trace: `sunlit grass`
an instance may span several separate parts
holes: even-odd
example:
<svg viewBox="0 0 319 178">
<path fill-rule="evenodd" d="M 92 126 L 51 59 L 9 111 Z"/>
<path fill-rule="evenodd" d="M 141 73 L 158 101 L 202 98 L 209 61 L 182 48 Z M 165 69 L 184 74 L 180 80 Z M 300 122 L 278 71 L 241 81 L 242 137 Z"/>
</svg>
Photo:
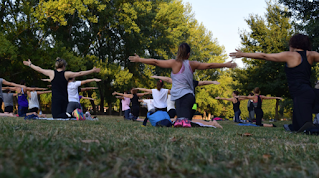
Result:
<svg viewBox="0 0 319 178">
<path fill-rule="evenodd" d="M 0 177 L 130 177 L 252 177 L 318 177 L 319 147 L 319 137 L 300 134 L 292 134 L 284 131 L 282 125 L 286 122 L 276 122 L 277 128 L 240 127 L 229 121 L 220 121 L 224 129 L 204 128 L 192 128 L 188 129 L 178 128 L 169 128 L 141 127 L 139 122 L 124 121 L 122 117 L 100 117 L 98 121 L 26 121 L 20 118 L 0 118 L 1 137 L 0 142 Z M 253 134 L 250 138 L 241 135 L 247 132 Z"/>
</svg>

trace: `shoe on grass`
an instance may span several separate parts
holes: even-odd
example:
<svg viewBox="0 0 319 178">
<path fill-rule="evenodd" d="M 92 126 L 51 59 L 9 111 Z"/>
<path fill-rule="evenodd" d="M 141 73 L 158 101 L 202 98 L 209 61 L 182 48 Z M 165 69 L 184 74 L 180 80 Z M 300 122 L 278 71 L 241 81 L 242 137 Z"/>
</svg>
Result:
<svg viewBox="0 0 319 178">
<path fill-rule="evenodd" d="M 191 128 L 191 124 L 190 120 L 186 119 L 183 119 L 182 121 L 184 129 L 185 128 Z"/>
<path fill-rule="evenodd" d="M 182 123 L 183 119 L 181 118 L 177 118 L 174 124 L 174 127 L 183 127 L 183 121 Z"/>
</svg>

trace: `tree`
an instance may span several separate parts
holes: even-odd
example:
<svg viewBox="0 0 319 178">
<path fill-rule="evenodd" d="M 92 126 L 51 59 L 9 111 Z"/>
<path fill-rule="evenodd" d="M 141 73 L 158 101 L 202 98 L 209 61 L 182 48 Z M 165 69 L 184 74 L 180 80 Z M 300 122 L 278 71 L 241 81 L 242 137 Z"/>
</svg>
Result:
<svg viewBox="0 0 319 178">
<path fill-rule="evenodd" d="M 290 19 L 281 13 L 282 10 L 277 3 L 273 4 L 269 2 L 267 4 L 267 13 L 265 14 L 265 18 L 255 15 L 251 15 L 246 21 L 251 31 L 250 32 L 244 31 L 240 35 L 243 46 L 241 50 L 245 52 L 277 53 L 288 50 L 287 40 L 289 40 L 293 33 L 292 27 L 289 21 Z M 251 59 L 243 59 L 244 64 L 246 64 L 246 69 L 238 69 L 234 71 L 233 76 L 234 80 L 236 80 L 238 85 L 234 85 L 234 88 L 238 88 L 242 93 L 247 94 L 252 91 L 256 87 L 260 87 L 262 94 L 267 95 L 289 97 L 288 87 L 284 70 L 284 63 L 280 63 Z M 278 110 L 279 100 L 276 103 L 276 118 L 278 118 Z"/>
</svg>

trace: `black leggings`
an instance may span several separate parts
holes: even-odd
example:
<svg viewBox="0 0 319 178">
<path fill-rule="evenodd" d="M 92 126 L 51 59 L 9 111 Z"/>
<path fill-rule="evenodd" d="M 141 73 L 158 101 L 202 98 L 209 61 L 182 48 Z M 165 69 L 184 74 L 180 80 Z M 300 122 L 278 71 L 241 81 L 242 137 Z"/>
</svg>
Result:
<svg viewBox="0 0 319 178">
<path fill-rule="evenodd" d="M 2 106 L 3 100 L 4 99 L 0 98 L 0 112 L 3 113 Z M 1 90 L 0 92 L 2 92 Z"/>
<path fill-rule="evenodd" d="M 306 122 L 312 122 L 312 113 L 315 102 L 315 94 L 313 90 L 307 90 L 307 91 L 298 96 L 293 98 L 293 111 L 292 128 L 294 131 L 298 131 Z"/>
<path fill-rule="evenodd" d="M 190 120 L 192 119 L 192 117 L 193 113 L 192 108 L 195 102 L 195 98 L 193 94 L 189 93 L 180 98 L 175 101 L 175 105 L 176 109 L 177 118 L 186 118 Z"/>
<path fill-rule="evenodd" d="M 51 110 L 53 119 L 54 118 L 68 118 L 68 116 L 66 114 L 66 110 L 68 103 L 68 101 L 66 100 L 54 100 L 52 97 L 52 105 Z"/>
<path fill-rule="evenodd" d="M 256 125 L 261 126 L 263 126 L 262 122 L 263 114 L 263 110 L 261 109 L 254 109 L 256 116 Z"/>
</svg>

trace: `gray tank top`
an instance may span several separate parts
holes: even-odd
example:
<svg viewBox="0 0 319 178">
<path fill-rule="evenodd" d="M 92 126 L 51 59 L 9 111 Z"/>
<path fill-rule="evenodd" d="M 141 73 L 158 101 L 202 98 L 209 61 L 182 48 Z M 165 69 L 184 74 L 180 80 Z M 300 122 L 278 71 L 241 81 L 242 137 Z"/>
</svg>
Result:
<svg viewBox="0 0 319 178">
<path fill-rule="evenodd" d="M 3 95 L 2 90 L 2 86 L 3 78 L 0 78 L 0 98 L 3 98 L 3 96 L 2 93 Z"/>
<path fill-rule="evenodd" d="M 13 93 L 3 93 L 3 99 L 4 105 L 5 107 L 9 106 L 13 106 Z"/>
<path fill-rule="evenodd" d="M 176 74 L 171 73 L 172 83 L 172 87 L 170 92 L 171 96 L 171 100 L 174 101 L 180 98 L 189 93 L 193 94 L 194 96 L 193 77 L 193 72 L 190 65 L 188 60 L 184 60 L 181 68 L 179 72 Z"/>
</svg>

